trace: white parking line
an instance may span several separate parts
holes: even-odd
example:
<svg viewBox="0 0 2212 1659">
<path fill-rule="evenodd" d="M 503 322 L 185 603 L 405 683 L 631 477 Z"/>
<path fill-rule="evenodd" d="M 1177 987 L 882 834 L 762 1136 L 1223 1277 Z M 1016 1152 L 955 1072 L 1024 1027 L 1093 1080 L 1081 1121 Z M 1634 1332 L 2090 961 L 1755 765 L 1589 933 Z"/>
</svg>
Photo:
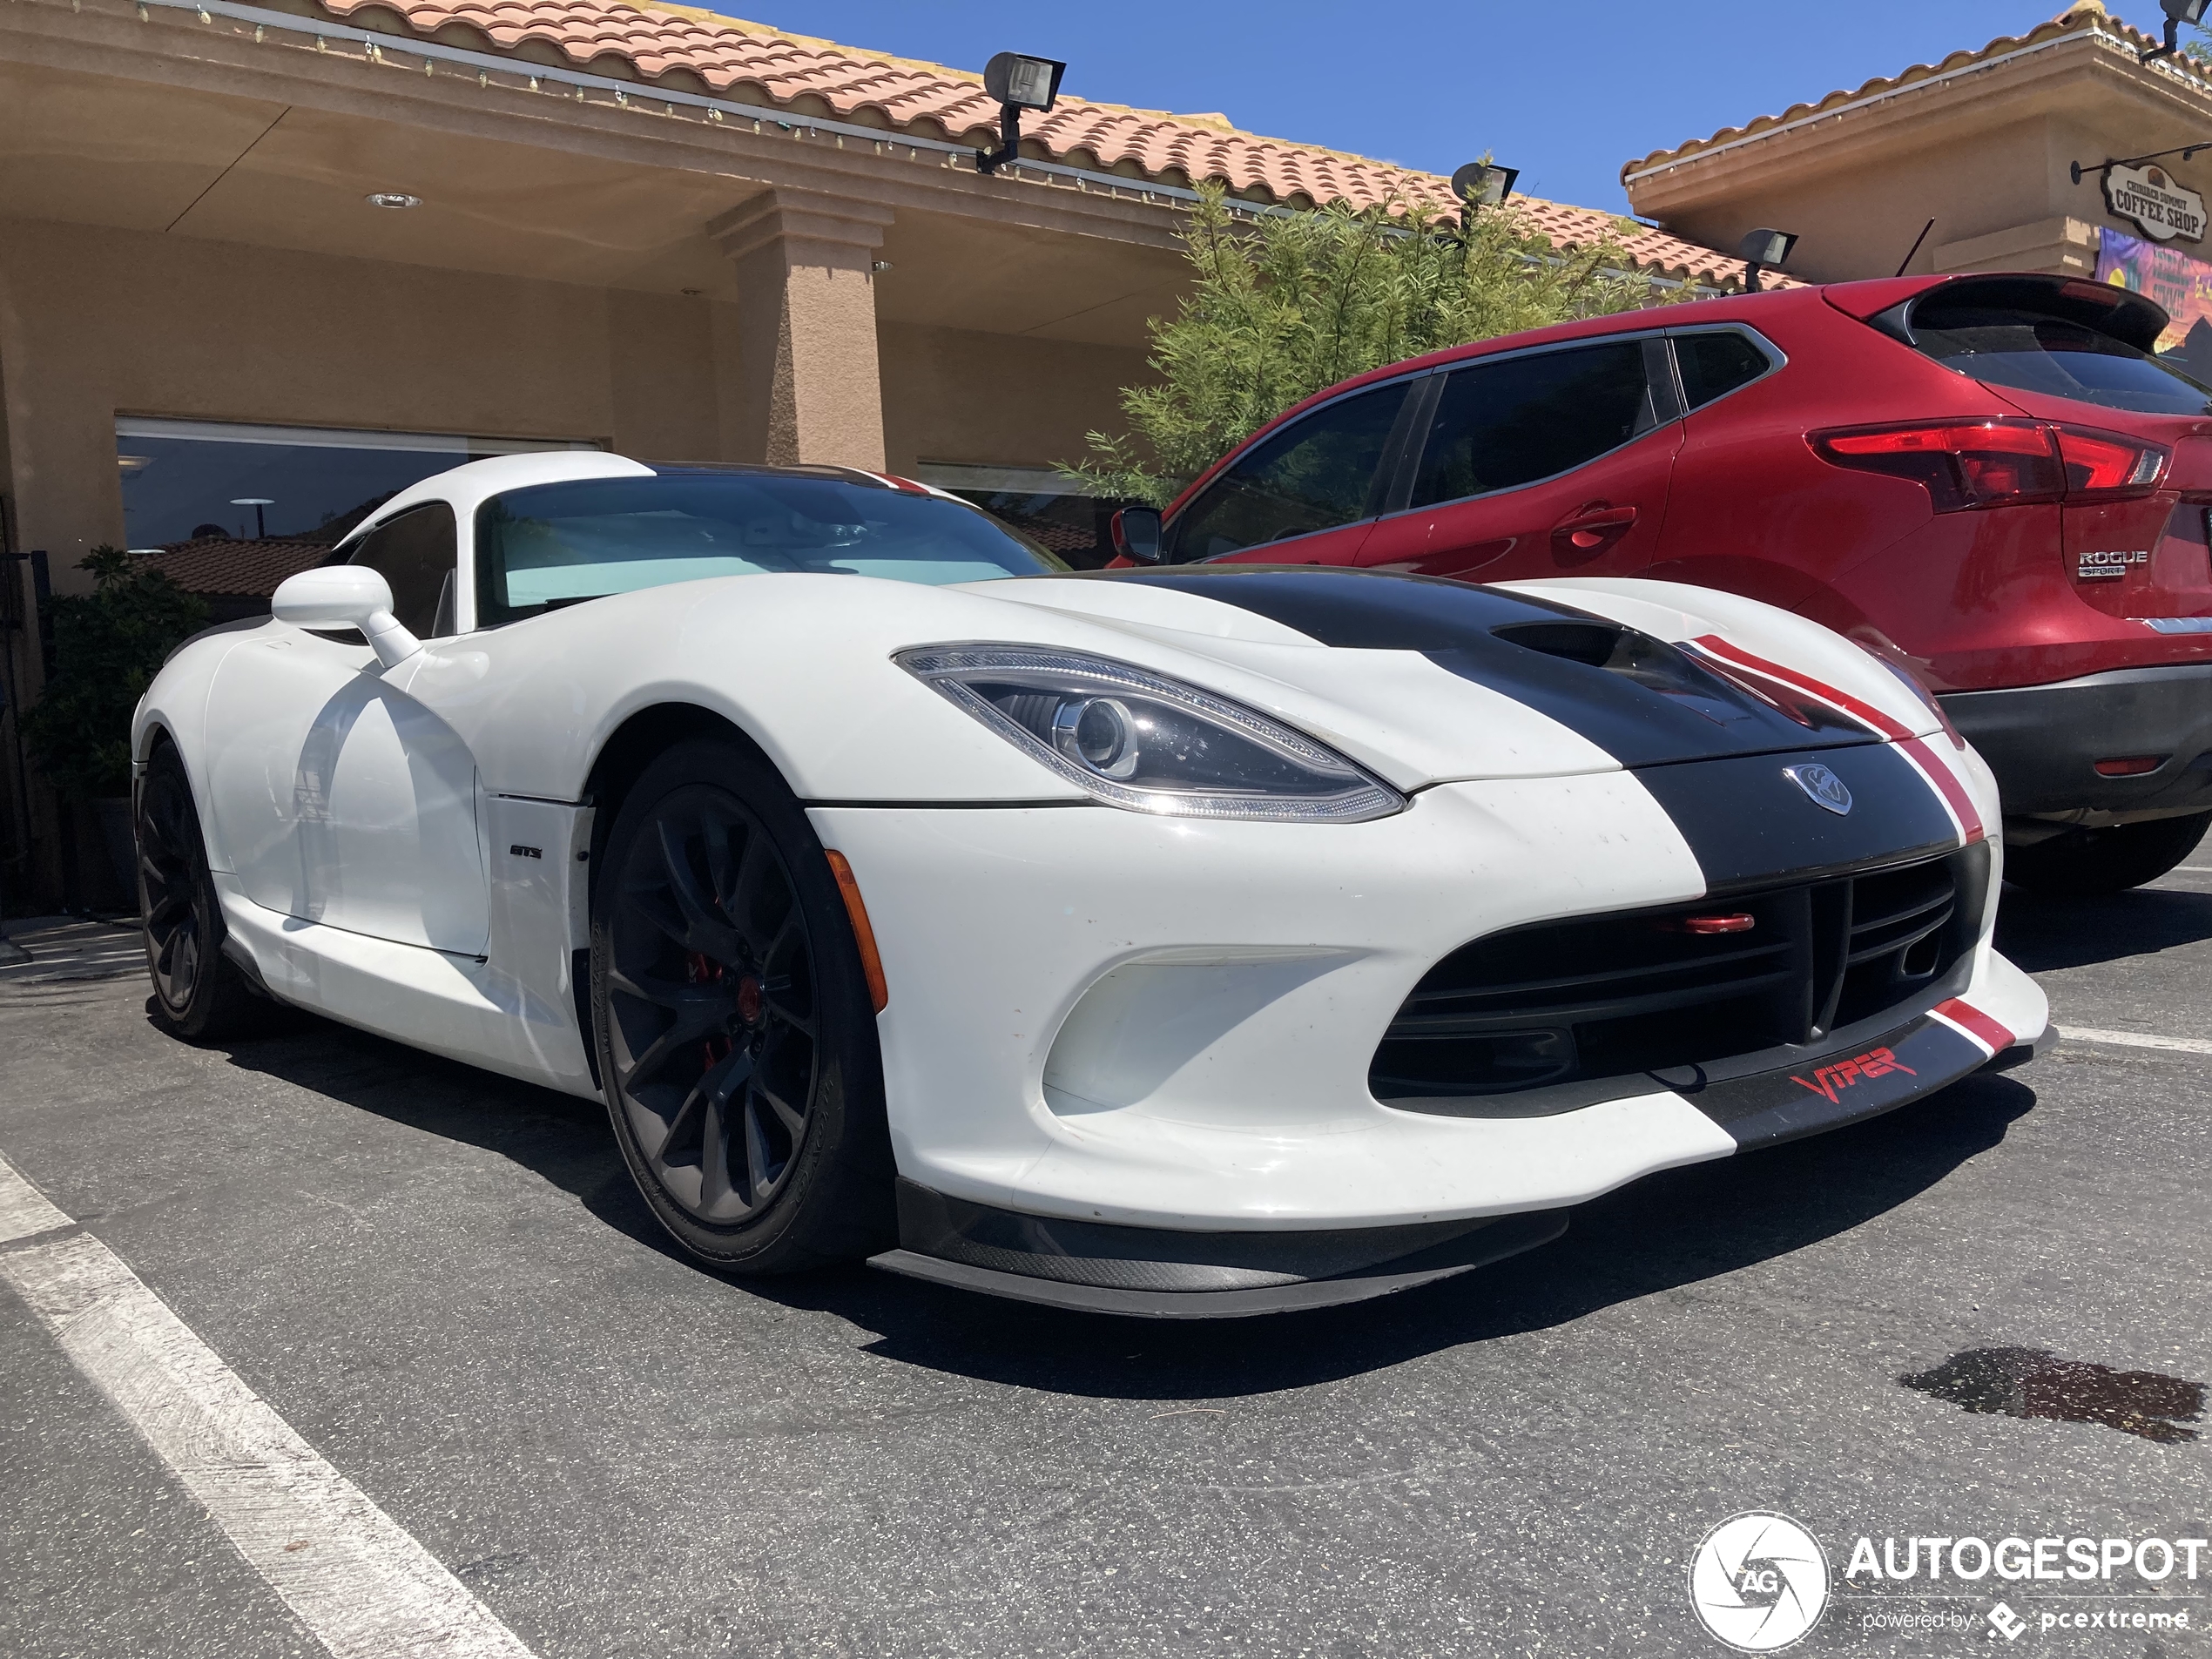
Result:
<svg viewBox="0 0 2212 1659">
<path fill-rule="evenodd" d="M 0 1277 L 29 1305 L 78 1368 L 118 1408 L 238 1548 L 335 1659 L 531 1659 L 530 1650 L 417 1541 L 311 1447 L 97 1238 L 80 1232 L 0 1252 Z M 73 1223 L 0 1157 L 0 1247 L 71 1226 Z"/>
<path fill-rule="evenodd" d="M 2060 1028 L 2060 1037 L 2065 1040 L 2202 1055 L 2212 1055 L 2212 1041 L 2173 1037 L 2140 1033 L 2070 1027 Z"/>
</svg>

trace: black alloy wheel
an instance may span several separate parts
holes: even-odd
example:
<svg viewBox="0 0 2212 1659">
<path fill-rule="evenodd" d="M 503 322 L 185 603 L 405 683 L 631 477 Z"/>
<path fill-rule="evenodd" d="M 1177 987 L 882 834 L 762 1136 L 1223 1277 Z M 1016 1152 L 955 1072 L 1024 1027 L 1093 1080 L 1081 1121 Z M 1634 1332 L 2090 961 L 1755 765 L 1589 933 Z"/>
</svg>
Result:
<svg viewBox="0 0 2212 1659">
<path fill-rule="evenodd" d="M 152 756 L 139 783 L 133 815 L 142 929 L 158 1022 L 173 1034 L 194 1042 L 217 1041 L 248 1028 L 266 1007 L 221 949 L 224 927 L 187 772 L 174 745 L 163 742 Z"/>
<path fill-rule="evenodd" d="M 603 1083 L 618 1142 L 648 1203 L 679 1242 L 716 1264 L 750 1273 L 792 1271 L 882 1246 L 892 1184 L 873 1018 L 849 925 L 824 854 L 791 792 L 763 759 L 736 745 L 693 740 L 664 754 L 631 791 L 606 846 L 593 914 L 593 1003 Z"/>
</svg>

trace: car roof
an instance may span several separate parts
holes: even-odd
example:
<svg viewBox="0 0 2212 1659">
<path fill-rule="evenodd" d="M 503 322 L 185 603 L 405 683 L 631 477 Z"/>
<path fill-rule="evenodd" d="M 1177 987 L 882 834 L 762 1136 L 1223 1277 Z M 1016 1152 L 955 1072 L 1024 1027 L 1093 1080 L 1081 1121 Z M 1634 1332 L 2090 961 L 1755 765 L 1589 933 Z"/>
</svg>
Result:
<svg viewBox="0 0 2212 1659">
<path fill-rule="evenodd" d="M 449 503 L 463 517 L 492 496 L 534 485 L 601 478 L 762 475 L 823 479 L 888 489 L 901 488 L 887 475 L 840 466 L 700 462 L 653 463 L 601 450 L 562 449 L 498 455 L 464 463 L 407 486 L 361 521 L 344 539 L 347 544 L 408 509 L 433 501 Z M 915 483 L 912 492 L 942 494 Z"/>
</svg>

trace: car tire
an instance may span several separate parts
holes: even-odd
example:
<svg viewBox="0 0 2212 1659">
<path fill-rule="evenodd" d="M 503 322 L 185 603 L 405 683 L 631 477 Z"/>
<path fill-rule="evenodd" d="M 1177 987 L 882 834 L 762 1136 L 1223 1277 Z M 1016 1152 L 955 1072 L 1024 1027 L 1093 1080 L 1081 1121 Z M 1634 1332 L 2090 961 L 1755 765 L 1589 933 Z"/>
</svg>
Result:
<svg viewBox="0 0 2212 1659">
<path fill-rule="evenodd" d="M 154 990 L 154 1016 L 165 1031 L 193 1043 L 216 1042 L 247 1032 L 260 1024 L 272 1007 L 221 950 L 226 929 L 211 873 L 202 829 L 184 761 L 172 743 L 162 742 L 152 755 L 138 784 L 133 813 L 141 928 Z"/>
<path fill-rule="evenodd" d="M 627 792 L 599 854 L 592 907 L 590 995 L 599 1071 L 617 1142 L 645 1201 L 671 1235 L 695 1257 L 732 1273 L 764 1276 L 799 1271 L 870 1254 L 894 1244 L 894 1179 L 873 1002 L 850 918 L 826 857 L 795 796 L 765 757 L 738 740 L 685 739 L 655 759 Z"/>
<path fill-rule="evenodd" d="M 2005 878 L 2030 894 L 2046 897 L 2076 897 L 2107 894 L 2140 886 L 2167 873 L 2196 848 L 2212 821 L 2212 812 L 2101 828 L 2070 830 L 2040 842 L 2006 850 Z"/>
</svg>

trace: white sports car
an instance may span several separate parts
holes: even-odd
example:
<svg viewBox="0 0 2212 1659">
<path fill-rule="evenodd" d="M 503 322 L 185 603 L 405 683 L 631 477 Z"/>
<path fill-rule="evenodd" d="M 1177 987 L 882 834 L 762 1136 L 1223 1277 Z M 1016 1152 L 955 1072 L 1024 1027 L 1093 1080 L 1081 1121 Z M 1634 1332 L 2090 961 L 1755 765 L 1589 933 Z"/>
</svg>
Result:
<svg viewBox="0 0 2212 1659">
<path fill-rule="evenodd" d="M 1455 1273 L 1555 1238 L 1572 1206 L 1639 1176 L 1866 1118 L 2028 1050 L 2047 1029 L 2043 995 L 1989 943 L 1999 880 L 1993 781 L 1910 678 L 1819 625 L 1740 597 L 1631 579 L 1479 585 L 1317 567 L 1185 567 L 1076 575 L 965 503 L 905 481 L 833 469 L 656 468 L 609 455 L 556 454 L 475 462 L 405 490 L 276 597 L 273 618 L 217 629 L 180 647 L 146 694 L 134 727 L 145 941 L 163 1017 L 186 1039 L 214 1038 L 266 996 L 477 1066 L 606 1103 L 618 1144 L 654 1214 L 698 1258 L 743 1274 L 847 1259 L 1047 1304 L 1177 1317 L 1243 1313 L 1355 1299 Z"/>
</svg>

